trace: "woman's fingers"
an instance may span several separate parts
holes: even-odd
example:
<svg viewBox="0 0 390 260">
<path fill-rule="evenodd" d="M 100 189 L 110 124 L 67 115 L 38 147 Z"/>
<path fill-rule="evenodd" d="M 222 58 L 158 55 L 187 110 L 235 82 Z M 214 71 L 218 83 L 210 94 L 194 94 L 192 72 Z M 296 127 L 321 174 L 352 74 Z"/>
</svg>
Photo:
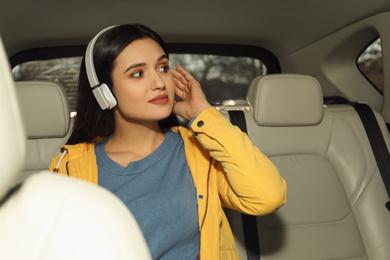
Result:
<svg viewBox="0 0 390 260">
<path fill-rule="evenodd" d="M 172 69 L 171 68 L 171 72 L 174 79 L 175 79 L 183 85 L 180 86 L 187 86 L 188 84 L 188 82 L 185 77 L 182 73 L 176 70 Z M 177 67 L 179 67 L 178 64 Z"/>
<path fill-rule="evenodd" d="M 192 75 L 179 65 L 176 65 L 176 69 L 184 78 L 184 79 L 188 82 L 195 79 L 194 78 Z"/>
<path fill-rule="evenodd" d="M 174 78 L 175 86 L 175 91 L 176 95 L 183 99 L 184 99 L 185 95 L 186 94 L 185 89 L 182 85 L 183 85 L 182 83 L 175 79 Z"/>
<path fill-rule="evenodd" d="M 202 111 L 210 107 L 210 104 L 208 103 L 199 83 L 193 76 L 180 66 L 176 65 L 176 70 L 170 69 L 174 80 L 175 86 L 175 91 L 176 95 L 180 97 L 183 101 L 175 103 L 173 110 L 175 113 L 185 118 L 190 120 L 196 116 Z"/>
<path fill-rule="evenodd" d="M 175 69 L 170 69 L 174 80 L 175 86 L 176 86 L 175 91 L 176 95 L 177 95 L 184 100 L 185 99 L 190 96 L 191 92 L 191 88 L 190 84 L 191 84 L 185 77 L 189 78 L 187 79 L 195 80 L 192 76 L 181 67 L 178 64 L 176 67 L 179 71 L 173 70 Z"/>
<path fill-rule="evenodd" d="M 185 90 L 188 84 L 189 83 L 184 83 L 178 79 L 174 77 L 173 77 L 175 85 L 176 85 L 176 87 L 183 91 Z"/>
</svg>

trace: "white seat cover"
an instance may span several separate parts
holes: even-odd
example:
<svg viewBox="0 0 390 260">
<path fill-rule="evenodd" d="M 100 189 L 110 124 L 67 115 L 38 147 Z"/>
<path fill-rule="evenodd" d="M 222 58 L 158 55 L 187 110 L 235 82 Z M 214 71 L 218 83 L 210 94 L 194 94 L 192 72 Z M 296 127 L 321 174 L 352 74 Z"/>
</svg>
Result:
<svg viewBox="0 0 390 260">
<path fill-rule="evenodd" d="M 100 187 L 80 180 L 45 172 L 33 175 L 25 181 L 20 191 L 13 196 L 0 210 L 0 259 L 38 259 L 42 260 L 63 259 L 151 259 L 150 255 L 140 229 L 125 205 L 112 194 Z"/>
<path fill-rule="evenodd" d="M 2 123 L 0 130 L 2 141 L 0 148 L 0 259 L 130 259 L 151 259 L 146 243 L 138 226 L 132 215 L 125 205 L 116 197 L 105 189 L 81 180 L 46 172 L 37 173 L 26 179 L 19 188 L 12 189 L 17 181 L 24 165 L 25 149 L 26 138 L 21 118 L 21 114 L 17 100 L 15 88 L 11 75 L 7 57 L 0 42 L 0 119 Z"/>
<path fill-rule="evenodd" d="M 11 74 L 7 56 L 3 47 L 1 37 L 0 40 L 0 118 L 1 123 L 0 132 L 2 143 L 0 146 L 0 200 L 17 181 L 20 173 L 23 168 L 25 157 L 25 133 L 24 128 L 20 114 L 20 110 L 16 94 L 13 80 Z"/>
</svg>

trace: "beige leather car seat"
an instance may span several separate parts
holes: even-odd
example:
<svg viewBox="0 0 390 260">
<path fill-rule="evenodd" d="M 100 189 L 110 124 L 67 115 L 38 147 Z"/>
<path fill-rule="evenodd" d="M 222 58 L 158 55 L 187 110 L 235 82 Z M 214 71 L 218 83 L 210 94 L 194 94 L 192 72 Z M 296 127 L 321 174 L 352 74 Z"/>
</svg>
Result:
<svg viewBox="0 0 390 260">
<path fill-rule="evenodd" d="M 15 82 L 18 97 L 23 120 L 25 127 L 27 137 L 26 150 L 26 160 L 23 172 L 21 176 L 21 180 L 25 179 L 32 173 L 42 170 L 46 170 L 52 159 L 56 155 L 60 152 L 60 146 L 65 144 L 69 135 L 70 123 L 71 122 L 68 99 L 65 91 L 61 85 L 53 82 L 37 81 L 23 81 L 19 82 Z"/>
<path fill-rule="evenodd" d="M 384 260 L 390 257 L 390 213 L 384 205 L 389 200 L 367 137 L 359 116 L 350 105 L 333 105 L 324 108 L 321 88 L 317 80 L 309 76 L 297 75 L 278 75 L 260 76 L 254 80 L 248 91 L 248 98 L 252 111 L 245 114 L 249 136 L 256 146 L 273 161 L 287 182 L 288 195 L 286 204 L 276 212 L 267 216 L 257 217 L 261 256 L 261 260 L 278 259 L 355 259 Z M 227 211 L 241 257 L 247 259 L 240 215 L 235 212 Z M 375 113 L 385 137 L 386 145 L 390 148 L 390 138 L 385 124 L 379 113 Z"/>
<path fill-rule="evenodd" d="M 124 204 L 112 194 L 100 187 L 83 181 L 51 173 L 43 172 L 33 174 L 24 181 L 21 186 L 16 186 L 24 166 L 26 138 L 14 84 L 11 77 L 8 61 L 0 40 L 0 119 L 2 123 L 0 130 L 2 141 L 0 148 L 0 259 L 151 259 L 149 252 L 140 230 L 135 220 Z"/>
</svg>

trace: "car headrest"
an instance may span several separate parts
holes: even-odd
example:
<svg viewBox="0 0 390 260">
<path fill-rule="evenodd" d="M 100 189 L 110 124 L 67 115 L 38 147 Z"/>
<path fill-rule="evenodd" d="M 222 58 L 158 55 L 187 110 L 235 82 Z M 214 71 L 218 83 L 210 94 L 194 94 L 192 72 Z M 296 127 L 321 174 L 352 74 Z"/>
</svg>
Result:
<svg viewBox="0 0 390 260">
<path fill-rule="evenodd" d="M 26 138 L 22 121 L 17 97 L 14 84 L 12 77 L 8 59 L 3 46 L 1 38 L 0 39 L 0 118 L 1 123 L 0 134 L 2 141 L 0 147 L 0 201 L 16 183 L 22 170 L 24 165 L 26 144 Z"/>
<path fill-rule="evenodd" d="M 318 81 L 314 78 L 306 75 L 288 74 L 275 74 L 271 75 L 261 76 L 255 78 L 248 90 L 247 100 L 251 106 L 255 122 L 259 125 L 264 126 L 305 126 L 316 125 L 322 121 L 324 108 L 323 103 L 323 99 L 321 87 Z"/>
<path fill-rule="evenodd" d="M 53 82 L 37 81 L 23 81 L 19 82 L 15 82 L 18 95 L 27 136 L 29 139 L 36 138 L 59 138 L 63 137 L 68 133 L 70 121 L 70 111 L 69 104 L 66 93 L 61 85 Z"/>
</svg>

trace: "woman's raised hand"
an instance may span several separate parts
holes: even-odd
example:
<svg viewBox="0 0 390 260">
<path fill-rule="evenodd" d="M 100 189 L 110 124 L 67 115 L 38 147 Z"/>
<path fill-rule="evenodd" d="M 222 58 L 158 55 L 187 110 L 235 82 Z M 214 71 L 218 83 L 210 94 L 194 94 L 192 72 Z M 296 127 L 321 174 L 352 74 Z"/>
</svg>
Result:
<svg viewBox="0 0 390 260">
<path fill-rule="evenodd" d="M 176 70 L 170 68 L 175 84 L 175 91 L 176 95 L 180 97 L 184 101 L 176 102 L 173 108 L 173 113 L 182 117 L 186 119 L 190 120 L 197 116 L 204 110 L 211 107 L 206 98 L 204 94 L 198 81 L 194 79 L 194 77 L 180 66 L 176 65 Z"/>
</svg>

